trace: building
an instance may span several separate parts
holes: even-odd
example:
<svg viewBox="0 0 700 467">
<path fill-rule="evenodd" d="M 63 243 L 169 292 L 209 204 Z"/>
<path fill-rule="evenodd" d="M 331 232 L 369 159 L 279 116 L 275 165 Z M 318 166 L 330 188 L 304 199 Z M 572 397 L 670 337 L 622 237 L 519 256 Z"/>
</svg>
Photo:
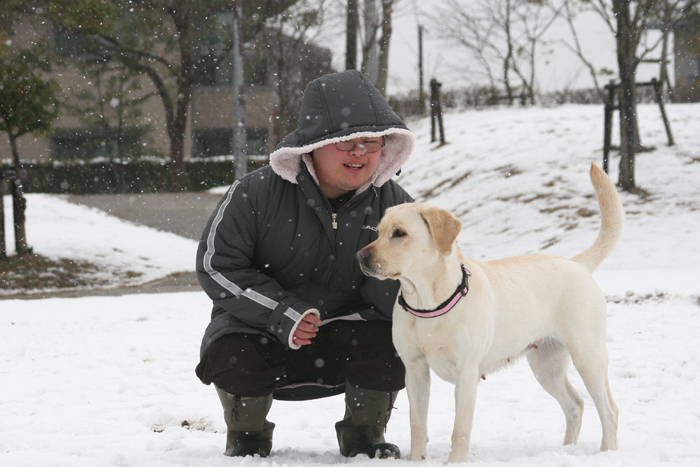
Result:
<svg viewBox="0 0 700 467">
<path fill-rule="evenodd" d="M 674 27 L 674 74 L 675 78 L 674 95 L 675 102 L 700 102 L 700 30 L 687 22 L 681 22 Z"/>
<path fill-rule="evenodd" d="M 11 45 L 17 51 L 32 43 L 48 39 L 54 52 L 63 59 L 64 65 L 54 67 L 51 77 L 59 82 L 63 91 L 62 99 L 70 105 L 54 125 L 57 131 L 49 137 L 25 135 L 17 140 L 22 160 L 56 160 L 155 156 L 168 157 L 170 149 L 164 106 L 152 81 L 142 74 L 131 74 L 109 62 L 99 44 L 80 35 L 43 22 L 28 19 L 17 23 Z M 212 24 L 202 28 L 203 33 L 194 44 L 192 60 L 197 64 L 197 74 L 189 107 L 184 140 L 184 158 L 188 159 L 232 154 L 233 104 L 234 100 L 232 54 L 222 54 L 223 47 L 219 39 L 221 30 L 232 27 L 232 15 L 229 11 L 212 15 Z M 246 44 L 243 52 L 245 67 L 242 97 L 245 114 L 246 155 L 268 155 L 279 139 L 275 126 L 275 115 L 279 100 L 273 75 L 269 70 L 269 61 L 255 44 Z M 7 137 L 0 134 L 0 152 L 5 158 L 10 152 Z M 328 57 L 325 62 L 330 63 L 330 50 L 315 47 L 316 52 Z M 222 61 L 216 59 L 226 55 Z"/>
<path fill-rule="evenodd" d="M 693 22 L 683 19 L 672 23 L 669 30 L 673 35 L 673 76 L 674 76 L 671 95 L 674 102 L 683 103 L 700 101 L 700 32 L 697 21 Z M 664 31 L 664 23 L 660 20 L 651 20 L 645 25 L 646 29 Z M 656 62 L 659 60 L 650 60 Z"/>
</svg>

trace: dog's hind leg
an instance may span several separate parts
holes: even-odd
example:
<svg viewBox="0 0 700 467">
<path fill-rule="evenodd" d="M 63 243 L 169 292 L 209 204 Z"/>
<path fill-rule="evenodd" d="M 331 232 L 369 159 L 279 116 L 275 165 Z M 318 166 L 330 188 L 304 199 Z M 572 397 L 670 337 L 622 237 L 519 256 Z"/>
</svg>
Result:
<svg viewBox="0 0 700 467">
<path fill-rule="evenodd" d="M 618 409 L 613 399 L 609 386 L 608 375 L 608 358 L 604 340 L 600 345 L 589 347 L 584 351 L 570 350 L 573 362 L 596 406 L 601 422 L 603 435 L 601 445 L 601 451 L 617 449 Z"/>
<path fill-rule="evenodd" d="M 531 368 L 537 380 L 546 391 L 555 398 L 560 405 L 564 413 L 566 421 L 566 431 L 563 444 L 576 444 L 581 428 L 584 405 L 583 400 L 571 384 L 567 375 L 567 371 L 570 361 L 570 356 L 561 342 L 551 339 L 537 342 L 526 354 Z"/>
</svg>

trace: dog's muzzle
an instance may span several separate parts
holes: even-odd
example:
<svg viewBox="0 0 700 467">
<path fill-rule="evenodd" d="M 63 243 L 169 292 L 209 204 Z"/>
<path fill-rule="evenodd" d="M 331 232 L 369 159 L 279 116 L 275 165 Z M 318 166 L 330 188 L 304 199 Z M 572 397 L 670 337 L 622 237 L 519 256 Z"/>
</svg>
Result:
<svg viewBox="0 0 700 467">
<path fill-rule="evenodd" d="M 356 258 L 360 264 L 363 268 L 369 268 L 369 266 L 372 256 L 371 252 L 366 248 L 362 249 L 356 253 Z"/>
<path fill-rule="evenodd" d="M 376 277 L 382 276 L 373 269 L 372 264 L 372 253 L 368 248 L 364 248 L 356 253 L 356 258 L 360 265 L 362 272 L 366 275 Z"/>
</svg>

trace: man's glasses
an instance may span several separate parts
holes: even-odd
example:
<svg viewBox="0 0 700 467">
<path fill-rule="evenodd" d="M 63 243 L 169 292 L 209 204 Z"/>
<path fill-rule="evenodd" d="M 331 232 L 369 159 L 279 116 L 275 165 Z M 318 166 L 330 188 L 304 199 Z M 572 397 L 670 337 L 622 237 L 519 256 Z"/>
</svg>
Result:
<svg viewBox="0 0 700 467">
<path fill-rule="evenodd" d="M 341 151 L 352 151 L 358 146 L 366 153 L 374 153 L 379 151 L 384 145 L 383 141 L 381 142 L 370 141 L 362 143 L 356 143 L 352 141 L 342 141 L 334 144 L 336 148 Z"/>
</svg>

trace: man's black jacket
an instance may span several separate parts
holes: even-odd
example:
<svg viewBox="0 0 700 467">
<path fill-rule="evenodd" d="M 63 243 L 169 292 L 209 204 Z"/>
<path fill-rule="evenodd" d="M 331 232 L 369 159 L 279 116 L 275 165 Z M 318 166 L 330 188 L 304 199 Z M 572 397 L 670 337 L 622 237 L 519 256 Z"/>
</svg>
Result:
<svg viewBox="0 0 700 467">
<path fill-rule="evenodd" d="M 413 200 L 398 184 L 390 180 L 378 187 L 374 186 L 356 195 L 334 214 L 328 201 L 303 163 L 294 184 L 285 180 L 268 167 L 256 171 L 234 183 L 220 202 L 206 226 L 198 248 L 196 270 L 201 285 L 213 302 L 212 320 L 205 332 L 201 348 L 202 356 L 213 341 L 226 334 L 234 332 L 262 333 L 290 347 L 290 334 L 301 316 L 313 309 L 319 310 L 322 321 L 333 319 L 390 319 L 399 286 L 398 281 L 381 281 L 363 276 L 354 254 L 377 237 L 376 228 L 385 210 L 391 206 Z"/>
</svg>

